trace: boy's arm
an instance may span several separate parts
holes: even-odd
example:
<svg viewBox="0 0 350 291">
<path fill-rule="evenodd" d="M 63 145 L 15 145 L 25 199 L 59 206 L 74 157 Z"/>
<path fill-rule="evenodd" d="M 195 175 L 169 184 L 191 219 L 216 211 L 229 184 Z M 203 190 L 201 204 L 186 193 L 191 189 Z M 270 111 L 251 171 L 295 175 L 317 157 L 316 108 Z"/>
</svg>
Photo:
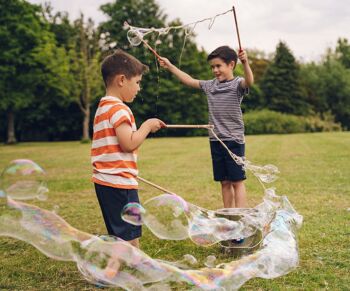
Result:
<svg viewBox="0 0 350 291">
<path fill-rule="evenodd" d="M 161 57 L 162 58 L 158 58 L 159 63 L 161 67 L 163 67 L 167 69 L 172 73 L 184 84 L 188 86 L 193 88 L 200 89 L 199 80 L 193 78 L 188 74 L 179 69 L 168 60 L 167 58 Z"/>
<path fill-rule="evenodd" d="M 254 84 L 254 76 L 249 64 L 248 57 L 245 51 L 243 50 L 241 50 L 238 55 L 238 56 L 242 63 L 244 71 L 244 75 L 245 77 L 241 82 L 242 89 L 243 88 L 247 88 Z"/>
<path fill-rule="evenodd" d="M 162 121 L 156 118 L 152 118 L 145 121 L 140 127 L 137 131 L 132 131 L 132 128 L 130 124 L 126 122 L 121 123 L 118 127 L 115 128 L 117 138 L 120 145 L 123 151 L 127 152 L 131 152 L 138 148 L 143 142 L 146 138 L 150 132 L 154 132 L 158 131 L 161 127 L 166 127 L 166 124 Z"/>
</svg>

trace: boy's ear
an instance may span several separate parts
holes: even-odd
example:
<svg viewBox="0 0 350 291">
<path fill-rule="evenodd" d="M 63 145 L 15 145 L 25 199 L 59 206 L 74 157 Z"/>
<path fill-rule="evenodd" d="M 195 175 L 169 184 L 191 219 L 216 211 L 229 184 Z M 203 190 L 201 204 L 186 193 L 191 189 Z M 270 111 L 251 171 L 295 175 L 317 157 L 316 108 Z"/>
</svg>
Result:
<svg viewBox="0 0 350 291">
<path fill-rule="evenodd" d="M 122 74 L 118 75 L 116 75 L 113 81 L 116 85 L 120 86 L 124 86 L 123 85 L 126 79 L 126 76 Z"/>
<path fill-rule="evenodd" d="M 232 61 L 228 64 L 233 68 L 231 69 L 235 69 L 236 65 L 236 62 L 234 61 Z"/>
</svg>

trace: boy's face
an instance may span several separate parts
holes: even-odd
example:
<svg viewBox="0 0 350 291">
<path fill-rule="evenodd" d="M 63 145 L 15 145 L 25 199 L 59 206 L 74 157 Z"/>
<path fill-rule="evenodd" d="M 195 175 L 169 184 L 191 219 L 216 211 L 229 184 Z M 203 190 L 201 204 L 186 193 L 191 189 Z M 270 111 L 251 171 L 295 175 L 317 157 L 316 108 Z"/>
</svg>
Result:
<svg viewBox="0 0 350 291">
<path fill-rule="evenodd" d="M 132 77 L 129 79 L 125 77 L 123 81 L 123 84 L 121 92 L 121 96 L 124 102 L 131 103 L 135 98 L 137 94 L 140 90 L 140 84 L 142 79 L 142 75 L 140 75 Z"/>
<path fill-rule="evenodd" d="M 213 73 L 217 80 L 220 82 L 228 80 L 233 79 L 233 71 L 235 63 L 236 62 L 232 61 L 228 64 L 227 64 L 220 58 L 214 58 L 209 61 L 209 63 L 210 65 Z"/>
</svg>

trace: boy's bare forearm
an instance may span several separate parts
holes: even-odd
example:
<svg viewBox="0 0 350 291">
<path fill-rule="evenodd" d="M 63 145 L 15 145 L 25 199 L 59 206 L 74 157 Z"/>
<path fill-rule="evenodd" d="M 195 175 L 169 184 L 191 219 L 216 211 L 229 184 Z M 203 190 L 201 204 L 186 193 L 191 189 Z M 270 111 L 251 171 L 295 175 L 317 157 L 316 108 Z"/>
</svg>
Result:
<svg viewBox="0 0 350 291">
<path fill-rule="evenodd" d="M 147 126 L 144 124 L 142 124 L 139 129 L 131 134 L 129 142 L 127 146 L 126 150 L 130 152 L 135 150 L 140 147 L 151 131 L 151 129 Z"/>
<path fill-rule="evenodd" d="M 243 65 L 245 80 L 245 86 L 248 87 L 249 87 L 254 84 L 254 76 L 249 64 L 247 60 Z"/>
<path fill-rule="evenodd" d="M 199 80 L 197 80 L 193 78 L 188 74 L 178 68 L 174 65 L 172 65 L 168 67 L 168 70 L 173 74 L 184 84 L 191 87 L 196 88 L 200 88 L 199 85 Z"/>
<path fill-rule="evenodd" d="M 135 150 L 140 147 L 151 131 L 152 132 L 156 132 L 161 128 L 166 126 L 164 122 L 156 118 L 152 118 L 145 121 L 140 127 L 137 131 L 133 131 L 130 125 L 126 123 L 123 123 L 116 128 L 116 134 L 120 145 L 123 151 L 127 152 L 131 152 Z"/>
</svg>

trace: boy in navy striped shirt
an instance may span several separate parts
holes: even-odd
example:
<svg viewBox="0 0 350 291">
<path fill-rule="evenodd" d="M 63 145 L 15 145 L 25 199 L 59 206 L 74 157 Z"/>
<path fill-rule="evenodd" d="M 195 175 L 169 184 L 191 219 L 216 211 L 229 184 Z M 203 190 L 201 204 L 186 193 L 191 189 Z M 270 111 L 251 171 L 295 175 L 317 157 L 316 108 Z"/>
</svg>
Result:
<svg viewBox="0 0 350 291">
<path fill-rule="evenodd" d="M 159 62 L 161 66 L 167 69 L 172 73 L 184 84 L 193 88 L 202 89 L 207 96 L 209 113 L 209 123 L 214 125 L 214 132 L 226 145 L 234 154 L 244 158 L 245 147 L 244 130 L 244 125 L 240 106 L 244 95 L 248 93 L 248 89 L 254 82 L 254 77 L 248 61 L 247 55 L 245 51 L 240 51 L 238 55 L 233 49 L 227 46 L 221 46 L 214 50 L 207 58 L 215 78 L 211 80 L 199 80 L 192 77 L 179 69 L 166 58 L 159 58 Z M 221 183 L 223 203 L 225 208 L 242 208 L 247 207 L 246 196 L 246 192 L 244 182 L 246 178 L 245 173 L 241 166 L 236 164 L 227 151 L 213 135 L 209 132 L 212 161 L 213 166 L 214 180 Z M 243 64 L 244 74 L 244 78 L 234 76 L 234 70 L 238 57 Z"/>
</svg>

